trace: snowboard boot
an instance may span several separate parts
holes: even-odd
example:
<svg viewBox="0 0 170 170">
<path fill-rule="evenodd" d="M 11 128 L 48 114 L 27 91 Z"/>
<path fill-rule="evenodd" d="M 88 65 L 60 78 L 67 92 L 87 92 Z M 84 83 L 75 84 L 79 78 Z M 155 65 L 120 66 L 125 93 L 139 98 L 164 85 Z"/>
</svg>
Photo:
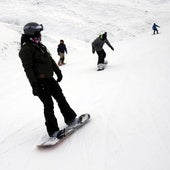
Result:
<svg viewBox="0 0 170 170">
<path fill-rule="evenodd" d="M 105 59 L 104 64 L 107 65 L 108 63 L 107 59 L 106 61 Z"/>
<path fill-rule="evenodd" d="M 77 124 L 79 119 L 77 118 L 76 118 L 71 121 L 66 123 L 67 125 L 71 127 L 72 126 L 76 125 Z"/>
<path fill-rule="evenodd" d="M 105 64 L 101 63 L 97 65 L 97 69 L 98 71 L 103 70 L 104 70 L 105 66 Z"/>
<path fill-rule="evenodd" d="M 51 136 L 50 134 L 50 138 L 57 138 L 57 137 L 60 132 L 60 130 L 57 130 L 59 131 L 55 131 Z"/>
</svg>

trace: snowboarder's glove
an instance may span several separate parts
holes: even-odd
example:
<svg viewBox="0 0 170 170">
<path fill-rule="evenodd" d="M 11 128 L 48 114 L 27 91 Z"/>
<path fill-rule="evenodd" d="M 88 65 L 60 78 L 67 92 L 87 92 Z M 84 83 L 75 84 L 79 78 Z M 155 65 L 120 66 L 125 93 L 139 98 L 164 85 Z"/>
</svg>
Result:
<svg viewBox="0 0 170 170">
<path fill-rule="evenodd" d="M 93 55 L 95 53 L 95 49 L 93 47 L 92 51 Z"/>
<path fill-rule="evenodd" d="M 63 77 L 61 71 L 59 71 L 61 70 L 57 71 L 57 78 L 58 76 L 57 81 L 58 82 L 60 82 L 61 81 Z"/>
<path fill-rule="evenodd" d="M 34 96 L 39 96 L 43 93 L 44 87 L 44 85 L 42 84 L 37 83 L 39 82 L 34 82 L 30 85 L 32 85 L 32 89 L 34 89 L 32 91 Z"/>
</svg>

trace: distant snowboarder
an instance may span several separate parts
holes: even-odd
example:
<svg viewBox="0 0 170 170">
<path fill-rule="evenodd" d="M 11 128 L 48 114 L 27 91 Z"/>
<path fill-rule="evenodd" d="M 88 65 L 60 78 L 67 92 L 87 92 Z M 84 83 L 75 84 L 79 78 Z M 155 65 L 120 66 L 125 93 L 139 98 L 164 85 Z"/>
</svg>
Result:
<svg viewBox="0 0 170 170">
<path fill-rule="evenodd" d="M 103 70 L 105 66 L 106 63 L 107 65 L 107 61 L 105 61 L 106 54 L 103 48 L 103 45 L 106 43 L 113 51 L 114 49 L 110 43 L 107 38 L 107 32 L 103 33 L 105 34 L 98 35 L 100 36 L 96 38 L 92 43 L 92 53 L 94 54 L 96 50 L 97 56 L 98 54 L 98 59 L 97 66 L 98 70 Z"/>
<path fill-rule="evenodd" d="M 19 53 L 19 57 L 20 57 L 27 77 L 32 87 L 32 91 L 34 96 L 38 96 L 42 103 L 43 103 L 44 109 L 45 124 L 49 135 L 51 138 L 55 134 L 56 136 L 59 131 L 57 120 L 54 113 L 54 105 L 52 97 L 57 101 L 60 110 L 64 118 L 65 123 L 68 125 L 72 124 L 76 119 L 76 113 L 72 109 L 68 103 L 65 97 L 59 84 L 63 77 L 61 71 L 55 62 L 52 58 L 45 45 L 41 44 L 41 32 L 43 29 L 42 25 L 34 22 L 30 22 L 24 26 L 24 33 L 21 38 L 21 49 Z M 56 81 L 53 77 L 54 73 L 56 74 L 58 79 Z"/>
<path fill-rule="evenodd" d="M 158 29 L 156 29 L 161 27 L 159 26 L 158 25 L 154 23 L 152 27 L 153 33 L 154 35 L 156 31 L 157 34 L 159 34 Z"/>
<path fill-rule="evenodd" d="M 67 49 L 65 43 L 64 45 L 64 40 L 60 40 L 60 44 L 58 46 L 57 50 L 58 54 L 60 57 L 58 64 L 60 66 L 66 63 L 64 63 L 65 57 L 65 52 L 67 55 Z"/>
</svg>

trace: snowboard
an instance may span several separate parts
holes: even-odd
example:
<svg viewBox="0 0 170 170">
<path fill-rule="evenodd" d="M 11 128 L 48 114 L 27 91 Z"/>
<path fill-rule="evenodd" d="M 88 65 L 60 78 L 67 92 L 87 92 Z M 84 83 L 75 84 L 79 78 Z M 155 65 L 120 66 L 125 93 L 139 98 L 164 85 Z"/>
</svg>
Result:
<svg viewBox="0 0 170 170">
<path fill-rule="evenodd" d="M 105 61 L 105 62 L 97 65 L 97 71 L 101 71 L 105 69 L 105 68 L 108 63 L 108 61 Z"/>
<path fill-rule="evenodd" d="M 90 118 L 90 114 L 86 113 L 87 114 L 83 114 L 76 118 L 76 123 L 73 124 L 69 126 L 64 127 L 66 128 L 61 129 L 57 135 L 58 136 L 50 137 L 41 143 L 36 146 L 40 148 L 50 147 L 54 146 L 58 144 L 68 137 L 68 136 L 72 134 L 76 131 L 81 127 L 85 125 L 89 120 Z"/>
</svg>

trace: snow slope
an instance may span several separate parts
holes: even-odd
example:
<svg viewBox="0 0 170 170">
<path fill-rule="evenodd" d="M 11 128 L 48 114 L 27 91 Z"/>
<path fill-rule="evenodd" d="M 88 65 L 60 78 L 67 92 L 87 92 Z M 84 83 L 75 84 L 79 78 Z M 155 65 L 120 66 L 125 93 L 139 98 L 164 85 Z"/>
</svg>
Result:
<svg viewBox="0 0 170 170">
<path fill-rule="evenodd" d="M 170 127 L 169 123 L 170 119 L 169 113 L 170 107 L 170 56 L 169 52 L 170 46 L 169 39 L 170 41 L 170 4 L 168 0 L 146 0 L 142 1 L 132 0 L 127 1 L 123 0 L 116 1 L 102 0 L 65 0 L 61 1 L 43 0 L 36 1 L 30 0 L 9 0 L 0 2 L 0 67 L 1 74 L 0 103 L 1 108 L 0 131 L 0 169 L 5 170 L 44 170 L 48 169 L 77 170 L 109 170 L 113 169 L 118 170 L 170 170 L 170 148 L 169 144 L 170 140 Z M 78 114 L 89 112 L 91 115 L 91 121 L 84 127 L 71 136 L 57 147 L 41 150 L 37 149 L 36 145 L 47 136 L 44 124 L 43 111 L 42 105 L 37 97 L 33 97 L 28 81 L 25 76 L 20 60 L 18 56 L 20 38 L 22 31 L 23 25 L 30 21 L 35 21 L 44 24 L 44 30 L 42 33 L 44 43 L 52 53 L 53 57 L 57 62 L 56 46 L 61 38 L 65 40 L 69 52 L 66 58 L 67 64 L 61 68 L 64 77 L 61 83 L 62 88 L 65 95 L 70 104 Z M 108 38 L 115 49 L 114 53 L 106 46 L 104 47 L 106 51 L 109 63 L 106 69 L 102 72 L 97 72 L 96 68 L 97 56 L 91 53 L 91 41 L 103 30 L 108 30 Z M 159 35 L 152 35 L 151 24 L 156 21 L 161 26 Z M 55 104 L 55 111 L 60 127 L 64 126 L 63 118 Z"/>
</svg>

